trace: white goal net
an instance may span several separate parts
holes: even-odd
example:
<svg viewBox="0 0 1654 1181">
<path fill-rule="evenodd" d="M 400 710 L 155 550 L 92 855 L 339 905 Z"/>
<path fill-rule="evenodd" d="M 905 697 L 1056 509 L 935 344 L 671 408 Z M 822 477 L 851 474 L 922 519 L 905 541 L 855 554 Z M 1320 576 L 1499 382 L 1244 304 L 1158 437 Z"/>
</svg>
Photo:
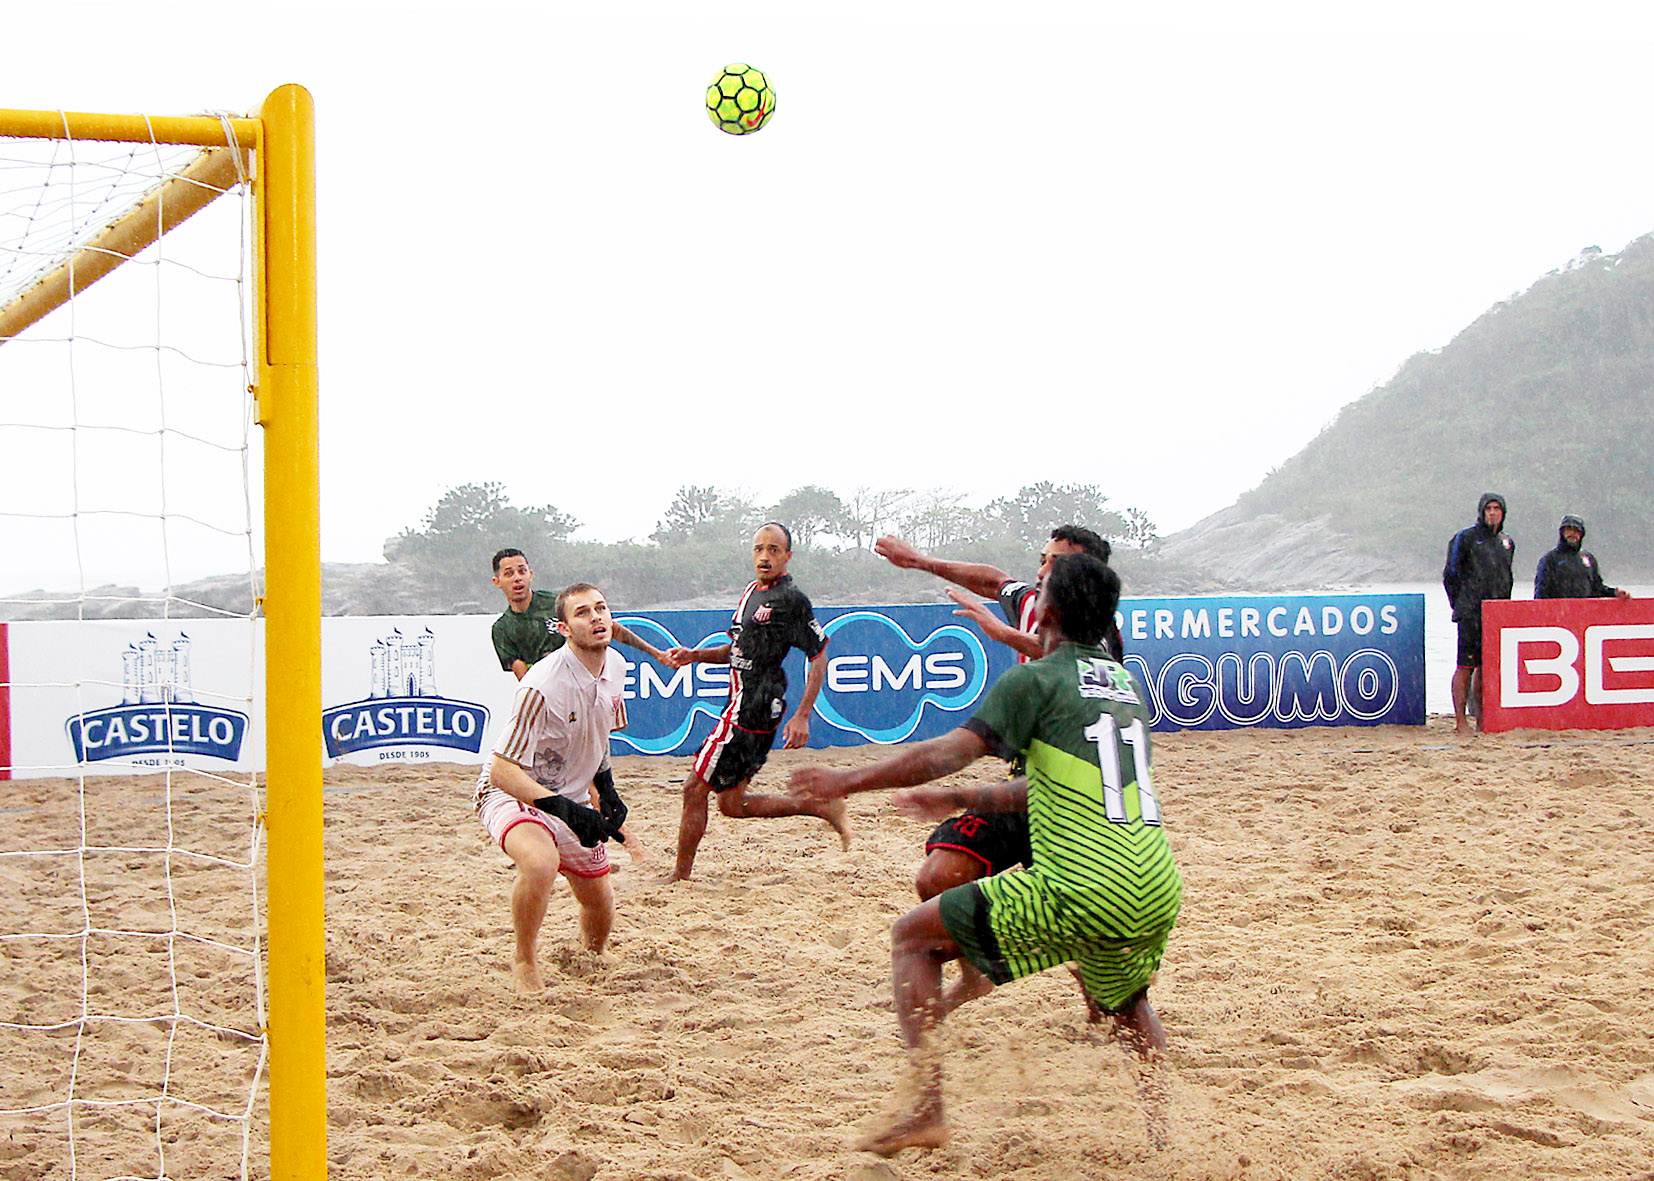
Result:
<svg viewBox="0 0 1654 1181">
<path fill-rule="evenodd" d="M 267 1177 L 263 794 L 257 775 L 255 688 L 261 681 L 259 448 L 253 406 L 251 234 L 244 151 L 155 143 L 0 136 L 0 455 L 0 728 L 0 1065 L 0 1177 L 34 1179 Z"/>
</svg>

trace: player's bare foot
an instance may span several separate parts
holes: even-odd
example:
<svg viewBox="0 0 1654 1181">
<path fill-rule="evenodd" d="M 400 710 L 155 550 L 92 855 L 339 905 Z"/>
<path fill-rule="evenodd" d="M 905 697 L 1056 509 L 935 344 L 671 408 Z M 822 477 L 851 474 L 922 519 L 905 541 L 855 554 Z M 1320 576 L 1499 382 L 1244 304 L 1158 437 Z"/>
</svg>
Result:
<svg viewBox="0 0 1654 1181">
<path fill-rule="evenodd" d="M 823 806 L 822 817 L 839 833 L 842 848 L 847 851 L 851 846 L 852 836 L 848 821 L 846 801 L 841 798 L 829 802 Z"/>
<path fill-rule="evenodd" d="M 668 885 L 691 880 L 691 874 L 687 871 L 680 871 L 675 869 L 664 881 Z"/>
<path fill-rule="evenodd" d="M 649 863 L 649 853 L 636 834 L 626 833 L 623 846 L 627 852 L 633 865 L 641 867 Z"/>
<path fill-rule="evenodd" d="M 898 1119 L 887 1128 L 869 1135 L 856 1144 L 858 1150 L 888 1157 L 905 1148 L 913 1147 L 931 1149 L 942 1147 L 948 1140 L 948 1131 L 946 1123 L 939 1108 L 928 1105 L 913 1113 Z"/>
<path fill-rule="evenodd" d="M 534 962 L 513 962 L 512 972 L 513 979 L 518 990 L 524 994 L 537 995 L 543 993 L 545 988 L 543 977 Z"/>
</svg>

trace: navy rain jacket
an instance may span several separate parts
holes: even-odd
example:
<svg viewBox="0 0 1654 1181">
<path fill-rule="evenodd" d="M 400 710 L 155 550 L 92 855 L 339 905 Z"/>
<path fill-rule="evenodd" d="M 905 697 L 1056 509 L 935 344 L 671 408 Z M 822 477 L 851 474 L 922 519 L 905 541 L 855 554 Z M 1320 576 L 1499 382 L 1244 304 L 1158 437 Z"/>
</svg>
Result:
<svg viewBox="0 0 1654 1181">
<path fill-rule="evenodd" d="M 1510 599 L 1513 583 L 1514 542 L 1503 532 L 1503 520 L 1498 530 L 1485 525 L 1485 513 L 1489 503 L 1499 503 L 1508 520 L 1508 505 L 1503 496 L 1485 492 L 1479 500 L 1476 524 L 1455 534 L 1449 544 L 1443 574 L 1443 585 L 1453 609 L 1453 620 L 1460 621 L 1480 621 L 1480 604 L 1487 599 Z"/>
<path fill-rule="evenodd" d="M 1570 515 L 1563 518 L 1558 530 L 1559 544 L 1540 559 L 1534 580 L 1534 595 L 1535 599 L 1610 597 L 1617 595 L 1616 588 L 1604 585 L 1598 563 L 1592 554 L 1581 549 L 1586 526 L 1581 518 Z M 1580 544 L 1570 545 L 1562 535 L 1563 530 L 1571 526 L 1579 530 L 1581 537 Z"/>
</svg>

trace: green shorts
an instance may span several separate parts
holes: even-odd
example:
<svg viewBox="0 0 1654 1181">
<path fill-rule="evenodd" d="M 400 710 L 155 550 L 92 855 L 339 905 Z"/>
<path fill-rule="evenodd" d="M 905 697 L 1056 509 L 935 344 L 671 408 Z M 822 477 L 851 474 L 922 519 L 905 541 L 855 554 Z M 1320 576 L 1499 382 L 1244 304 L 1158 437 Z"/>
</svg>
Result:
<svg viewBox="0 0 1654 1181">
<path fill-rule="evenodd" d="M 1160 964 L 1170 935 L 1171 924 L 1136 938 L 1110 938 L 1076 930 L 1074 924 L 1061 919 L 1057 908 L 1042 908 L 1043 922 L 992 904 L 975 881 L 949 889 L 939 896 L 940 915 L 948 932 L 964 957 L 998 985 L 1070 962 L 1077 962 L 1087 996 L 1105 1012 L 1118 1013 L 1128 1007 L 1149 985 Z"/>
</svg>

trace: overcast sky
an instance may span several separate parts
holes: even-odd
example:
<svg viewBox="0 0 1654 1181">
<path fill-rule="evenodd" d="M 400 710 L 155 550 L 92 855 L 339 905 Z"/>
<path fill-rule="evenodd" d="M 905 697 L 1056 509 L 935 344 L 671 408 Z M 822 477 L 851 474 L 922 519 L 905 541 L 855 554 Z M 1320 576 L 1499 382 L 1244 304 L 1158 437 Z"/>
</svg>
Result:
<svg viewBox="0 0 1654 1181">
<path fill-rule="evenodd" d="M 518 505 L 550 503 L 584 522 L 583 539 L 645 538 L 681 484 L 714 484 L 767 502 L 802 484 L 955 489 L 974 507 L 1037 480 L 1094 484 L 1171 532 L 1231 503 L 1416 351 L 1439 348 L 1482 312 L 1593 245 L 1611 253 L 1654 228 L 1654 154 L 1647 150 L 1647 71 L 1654 21 L 1642 4 L 1470 4 L 1304 5 L 822 2 L 757 4 L 331 3 L 90 4 L 59 1 L 10 12 L 0 106 L 170 113 L 254 108 L 275 85 L 298 81 L 314 94 L 318 123 L 324 560 L 370 561 L 453 485 L 498 479 Z M 738 138 L 716 132 L 701 109 L 710 76 L 739 59 L 771 74 L 779 109 L 762 133 Z"/>
</svg>

